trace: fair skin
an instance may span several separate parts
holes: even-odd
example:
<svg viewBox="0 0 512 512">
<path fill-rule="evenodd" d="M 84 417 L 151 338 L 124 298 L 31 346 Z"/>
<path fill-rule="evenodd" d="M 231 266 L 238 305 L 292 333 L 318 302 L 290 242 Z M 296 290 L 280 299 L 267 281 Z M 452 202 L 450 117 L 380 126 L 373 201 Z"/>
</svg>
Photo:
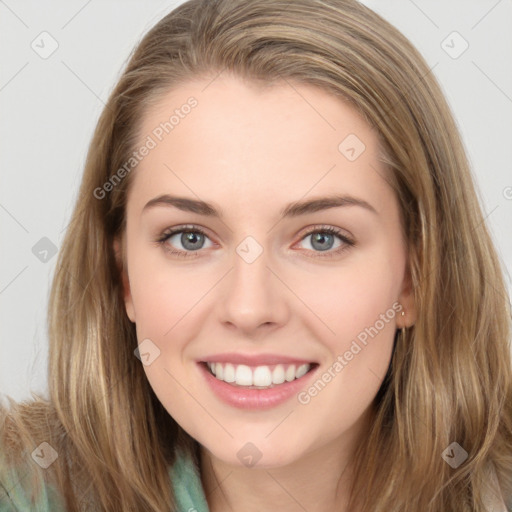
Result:
<svg viewBox="0 0 512 512">
<path fill-rule="evenodd" d="M 127 225 L 123 240 L 114 242 L 117 254 L 123 247 L 128 265 L 123 274 L 127 315 L 136 326 L 139 344 L 148 337 L 161 354 L 144 369 L 151 386 L 170 415 L 201 445 L 201 477 L 211 511 L 347 511 L 351 454 L 364 439 L 373 401 L 389 366 L 396 329 L 414 324 L 415 310 L 406 267 L 407 251 L 401 232 L 398 202 L 385 178 L 386 170 L 378 159 L 377 135 L 353 109 L 321 88 L 284 82 L 263 89 L 225 73 L 214 80 L 194 80 L 171 90 L 142 120 L 141 141 L 193 95 L 199 104 L 138 164 L 127 200 Z M 196 361 L 207 355 L 229 352 L 282 354 L 317 362 L 316 378 L 329 369 L 365 328 L 371 326 L 398 301 L 403 307 L 406 316 L 395 315 L 307 405 L 294 398 L 267 410 L 245 410 L 223 403 L 204 382 Z M 355 205 L 330 208 L 280 220 L 280 212 L 287 204 L 335 194 L 352 196 L 370 203 L 375 211 Z M 217 218 L 162 205 L 143 211 L 145 203 L 163 193 L 211 203 L 224 214 Z M 180 233 L 158 246 L 154 241 L 169 228 L 192 224 L 207 233 L 196 250 L 185 247 Z M 337 147 L 350 134 L 356 134 L 367 148 L 353 161 L 348 160 Z M 264 251 L 250 264 L 236 253 L 237 246 L 248 236 L 253 237 Z M 246 467 L 236 454 L 249 441 L 263 454 L 255 467 Z M 315 244 L 315 236 L 307 233 L 318 227 L 334 227 L 356 244 L 352 247 L 336 235 Z M 164 246 L 191 256 L 177 257 L 164 250 Z"/>
</svg>

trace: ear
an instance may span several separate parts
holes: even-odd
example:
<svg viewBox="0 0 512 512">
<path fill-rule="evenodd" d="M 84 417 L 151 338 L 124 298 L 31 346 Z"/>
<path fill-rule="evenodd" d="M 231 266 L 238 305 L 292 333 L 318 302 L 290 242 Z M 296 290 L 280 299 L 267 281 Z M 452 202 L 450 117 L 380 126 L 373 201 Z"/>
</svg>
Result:
<svg viewBox="0 0 512 512">
<path fill-rule="evenodd" d="M 135 314 L 127 270 L 123 260 L 123 255 L 126 254 L 126 249 L 124 241 L 124 236 L 121 241 L 119 237 L 115 237 L 113 244 L 113 247 L 116 261 L 122 280 L 123 296 L 127 315 L 132 322 L 135 322 Z"/>
<path fill-rule="evenodd" d="M 398 299 L 403 308 L 402 310 L 405 315 L 399 314 L 397 320 L 397 329 L 412 327 L 416 321 L 417 317 L 417 311 L 412 280 L 409 268 L 409 265 L 407 265 L 401 292 Z"/>
</svg>

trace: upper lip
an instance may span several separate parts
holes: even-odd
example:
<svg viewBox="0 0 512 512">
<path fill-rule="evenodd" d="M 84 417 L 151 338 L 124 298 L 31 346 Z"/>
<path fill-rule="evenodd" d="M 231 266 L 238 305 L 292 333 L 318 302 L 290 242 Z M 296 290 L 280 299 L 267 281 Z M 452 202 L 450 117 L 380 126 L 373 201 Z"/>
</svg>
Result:
<svg viewBox="0 0 512 512">
<path fill-rule="evenodd" d="M 237 364 L 243 364 L 248 366 L 271 365 L 282 363 L 291 364 L 310 364 L 314 362 L 311 360 L 303 359 L 277 354 L 268 354 L 246 355 L 238 353 L 223 353 L 204 357 L 199 362 L 215 362 Z"/>
</svg>

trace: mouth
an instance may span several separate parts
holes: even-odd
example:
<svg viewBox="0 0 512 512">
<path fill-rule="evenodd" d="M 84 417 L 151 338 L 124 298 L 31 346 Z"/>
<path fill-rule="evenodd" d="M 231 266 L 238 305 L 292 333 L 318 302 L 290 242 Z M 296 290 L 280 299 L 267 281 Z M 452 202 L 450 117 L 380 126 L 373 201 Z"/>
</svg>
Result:
<svg viewBox="0 0 512 512">
<path fill-rule="evenodd" d="M 283 363 L 268 365 L 251 366 L 243 364 L 237 364 L 226 362 L 201 361 L 200 363 L 205 369 L 208 372 L 217 379 L 233 386 L 246 389 L 270 389 L 300 379 L 315 369 L 319 364 L 314 362 L 308 363 Z"/>
</svg>

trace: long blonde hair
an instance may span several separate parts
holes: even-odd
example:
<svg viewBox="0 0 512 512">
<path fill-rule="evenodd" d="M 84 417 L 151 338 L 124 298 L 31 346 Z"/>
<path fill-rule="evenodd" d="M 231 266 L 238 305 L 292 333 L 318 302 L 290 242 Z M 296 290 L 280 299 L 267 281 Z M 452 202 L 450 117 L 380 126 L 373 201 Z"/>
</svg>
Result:
<svg viewBox="0 0 512 512">
<path fill-rule="evenodd" d="M 1 437 L 7 459 L 34 474 L 34 490 L 40 478 L 53 483 L 66 500 L 67 510 L 76 511 L 87 499 L 100 511 L 175 511 L 168 471 L 180 446 L 198 460 L 197 443 L 172 419 L 155 396 L 134 353 L 137 346 L 135 329 L 124 309 L 119 267 L 111 241 L 124 230 L 126 197 L 136 168 L 100 199 L 94 191 L 103 186 L 129 158 L 140 136 L 140 121 L 146 109 L 174 87 L 196 77 L 213 77 L 224 70 L 264 84 L 280 80 L 315 85 L 354 105 L 368 123 L 377 130 L 401 211 L 418 314 L 416 323 L 397 339 L 390 368 L 374 403 L 376 412 L 366 442 L 358 447 L 351 505 L 365 512 L 484 512 L 483 496 L 500 492 L 512 500 L 512 406 L 511 329 L 509 303 L 500 263 L 485 224 L 460 135 L 436 79 L 420 54 L 400 32 L 371 10 L 353 0 L 190 0 L 169 13 L 146 34 L 132 55 L 102 113 L 92 139 L 77 200 L 60 252 L 52 285 L 48 311 L 49 359 L 49 399 L 33 394 L 34 400 L 2 408 Z M 44 440 L 60 455 L 46 471 L 35 467 L 28 454 Z M 469 454 L 466 461 L 454 469 L 440 456 L 455 441 Z"/>
</svg>

